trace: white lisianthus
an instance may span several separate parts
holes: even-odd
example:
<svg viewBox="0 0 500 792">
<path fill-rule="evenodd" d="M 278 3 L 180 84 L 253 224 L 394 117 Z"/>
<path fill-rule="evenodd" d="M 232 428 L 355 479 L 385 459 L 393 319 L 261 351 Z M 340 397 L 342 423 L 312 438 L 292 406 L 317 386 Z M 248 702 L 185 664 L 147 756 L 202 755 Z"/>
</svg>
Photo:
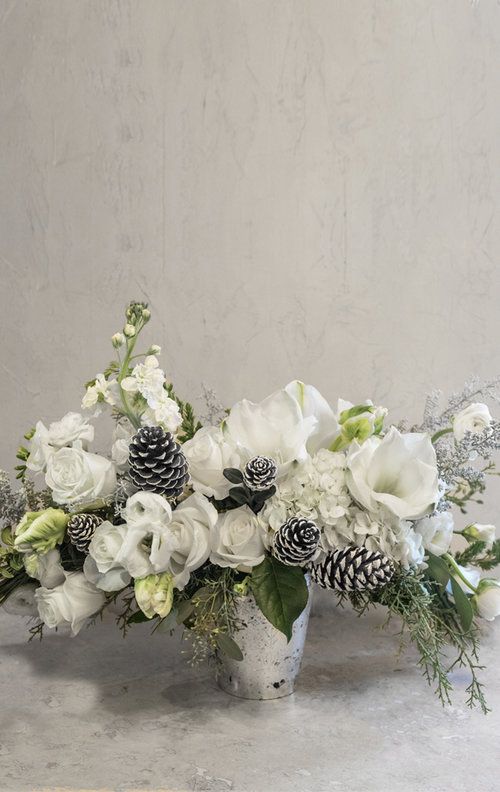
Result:
<svg viewBox="0 0 500 792">
<path fill-rule="evenodd" d="M 374 512 L 384 507 L 401 519 L 415 519 L 423 516 L 432 509 L 439 496 L 438 474 L 435 451 L 428 434 L 412 433 L 401 434 L 394 426 L 383 438 L 370 437 L 361 445 L 354 440 L 347 457 L 347 484 L 352 495 L 356 501 L 369 510 Z"/>
<path fill-rule="evenodd" d="M 498 616 L 500 616 L 500 580 L 484 579 L 479 582 L 476 594 L 473 599 L 474 604 L 480 617 L 492 622 Z"/>
<path fill-rule="evenodd" d="M 18 616 L 33 617 L 38 615 L 38 611 L 35 598 L 36 587 L 33 585 L 25 584 L 15 588 L 5 601 L 0 606 L 5 612 L 11 615 Z"/>
<path fill-rule="evenodd" d="M 104 591 L 118 591 L 130 583 L 131 576 L 119 560 L 127 532 L 126 524 L 114 525 L 107 520 L 96 528 L 89 546 L 89 553 L 84 563 L 84 574 L 89 581 Z"/>
<path fill-rule="evenodd" d="M 182 416 L 178 404 L 172 399 L 168 395 L 163 387 L 161 391 L 157 396 L 150 396 L 148 403 L 148 407 L 141 416 L 141 420 L 144 425 L 159 425 L 166 431 L 175 434 L 182 422 Z"/>
<path fill-rule="evenodd" d="M 150 355 L 145 358 L 144 363 L 139 363 L 133 368 L 131 376 L 124 378 L 121 383 L 121 386 L 124 391 L 131 393 L 139 393 L 145 398 L 148 403 L 161 395 L 165 380 L 165 376 L 163 372 L 159 367 L 158 359 L 154 355 Z"/>
<path fill-rule="evenodd" d="M 496 527 L 491 524 L 483 524 L 475 523 L 470 525 L 463 531 L 463 535 L 467 538 L 473 541 L 478 541 L 485 542 L 486 545 L 486 549 L 491 549 L 495 540 L 496 534 Z"/>
<path fill-rule="evenodd" d="M 99 455 L 90 453 L 78 448 L 65 448 L 57 451 L 49 458 L 45 477 L 47 485 L 52 491 L 53 500 L 59 504 L 88 503 L 98 499 L 105 499 L 112 496 L 116 487 L 116 472 L 114 464 L 109 460 Z"/>
<path fill-rule="evenodd" d="M 444 511 L 422 519 L 417 522 L 414 527 L 415 531 L 422 536 L 423 545 L 426 550 L 436 556 L 440 556 L 448 551 L 453 537 L 454 524 L 452 512 L 448 511 Z"/>
<path fill-rule="evenodd" d="M 197 431 L 193 438 L 185 442 L 182 447 L 183 452 L 188 462 L 192 485 L 195 491 L 218 500 L 226 498 L 232 485 L 223 475 L 223 469 L 232 467 L 240 468 L 241 461 L 234 443 L 225 435 L 220 427 L 206 426 Z"/>
<path fill-rule="evenodd" d="M 104 374 L 100 373 L 96 376 L 94 384 L 88 387 L 82 401 L 82 409 L 89 409 L 96 408 L 93 415 L 98 415 L 101 410 L 100 404 L 105 403 L 110 406 L 115 406 L 119 399 L 119 386 L 116 379 L 106 380 Z"/>
<path fill-rule="evenodd" d="M 245 505 L 219 515 L 216 524 L 212 527 L 210 539 L 211 543 L 210 561 L 218 566 L 235 568 L 246 573 L 262 562 L 265 556 L 265 534 L 255 514 Z"/>
<path fill-rule="evenodd" d="M 266 456 L 274 459 L 278 466 L 278 479 L 287 473 L 294 462 L 307 458 L 307 442 L 319 422 L 314 416 L 304 417 L 297 401 L 285 389 L 274 393 L 259 403 L 254 403 L 244 399 L 233 406 L 228 416 L 223 423 L 223 429 L 226 437 L 234 443 L 243 461 L 248 461 L 256 456 Z"/>
<path fill-rule="evenodd" d="M 158 494 L 147 491 L 140 491 L 131 496 L 127 501 L 126 506 L 123 512 L 123 517 L 129 529 L 148 530 L 152 524 L 161 524 L 167 526 L 170 522 L 172 518 L 172 510 L 170 505 L 164 497 Z"/>
<path fill-rule="evenodd" d="M 24 561 L 25 570 L 29 576 L 38 580 L 43 587 L 51 589 L 63 583 L 65 579 L 65 574 L 61 562 L 60 552 L 56 549 L 52 549 L 44 554 L 33 553 L 25 556 Z"/>
<path fill-rule="evenodd" d="M 314 386 L 305 384 L 300 381 L 296 380 L 291 382 L 285 387 L 285 391 L 297 402 L 304 418 L 315 418 L 317 423 L 307 440 L 306 446 L 309 453 L 313 454 L 321 448 L 328 448 L 338 434 L 339 426 L 333 410 L 326 400 Z"/>
<path fill-rule="evenodd" d="M 57 449 L 78 443 L 80 447 L 86 448 L 86 444 L 93 441 L 94 437 L 94 427 L 89 424 L 87 419 L 83 417 L 80 413 L 69 412 L 60 420 L 49 425 L 48 434 L 48 440 L 51 446 Z"/>
<path fill-rule="evenodd" d="M 491 425 L 493 419 L 486 404 L 482 403 L 472 403 L 467 407 L 460 411 L 453 419 L 453 431 L 455 439 L 459 442 L 463 440 L 467 432 L 476 434 L 481 433 Z"/>
<path fill-rule="evenodd" d="M 79 632 L 89 617 L 97 613 L 104 604 L 106 595 L 91 584 L 81 572 L 65 572 L 66 578 L 64 583 L 52 589 L 41 587 L 34 592 L 40 618 L 49 628 L 54 628 L 66 623 L 70 624 L 73 636 Z"/>
</svg>

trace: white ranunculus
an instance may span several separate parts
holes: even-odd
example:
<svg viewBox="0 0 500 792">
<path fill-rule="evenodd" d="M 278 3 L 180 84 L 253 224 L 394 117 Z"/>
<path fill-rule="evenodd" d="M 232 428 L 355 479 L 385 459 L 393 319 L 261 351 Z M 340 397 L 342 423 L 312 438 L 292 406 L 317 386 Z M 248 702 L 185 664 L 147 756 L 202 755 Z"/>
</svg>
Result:
<svg viewBox="0 0 500 792">
<path fill-rule="evenodd" d="M 333 410 L 326 400 L 314 386 L 305 384 L 300 381 L 296 380 L 291 382 L 285 387 L 285 391 L 297 402 L 304 418 L 315 418 L 317 423 L 307 441 L 306 446 L 309 453 L 313 454 L 321 448 L 328 448 L 338 434 L 339 426 Z"/>
<path fill-rule="evenodd" d="M 347 457 L 347 484 L 352 495 L 362 506 L 375 512 L 383 506 L 398 517 L 404 519 L 415 519 L 423 516 L 432 509 L 439 496 L 438 475 L 435 451 L 428 435 L 417 433 L 402 434 L 392 426 L 383 439 L 376 437 L 369 437 L 361 446 L 354 440 Z"/>
<path fill-rule="evenodd" d="M 235 568 L 241 571 L 248 571 L 263 561 L 265 556 L 265 533 L 256 516 L 247 506 L 242 506 L 233 510 L 220 514 L 216 523 L 211 530 L 211 551 L 210 560 L 218 566 Z"/>
<path fill-rule="evenodd" d="M 450 546 L 453 536 L 454 525 L 453 516 L 450 511 L 445 511 L 422 519 L 417 522 L 414 527 L 415 531 L 422 536 L 424 549 L 433 554 L 433 555 L 440 556 L 447 552 Z"/>
<path fill-rule="evenodd" d="M 41 472 L 45 471 L 49 458 L 54 454 L 54 448 L 50 445 L 49 438 L 49 431 L 42 421 L 37 421 L 35 428 L 35 432 L 30 442 L 30 453 L 26 465 L 28 469 L 35 473 Z"/>
<path fill-rule="evenodd" d="M 104 591 L 117 591 L 130 583 L 131 575 L 121 561 L 122 549 L 128 531 L 126 524 L 114 525 L 107 520 L 96 528 L 89 546 L 89 553 L 84 564 L 84 573 L 88 580 Z M 139 561 L 147 564 L 147 556 L 139 551 Z M 150 569 L 146 568 L 148 574 Z"/>
<path fill-rule="evenodd" d="M 50 445 L 57 449 L 77 443 L 82 447 L 86 447 L 86 443 L 92 442 L 94 438 L 94 427 L 87 422 L 89 421 L 79 413 L 68 412 L 61 420 L 51 423 L 48 430 L 48 437 Z"/>
<path fill-rule="evenodd" d="M 35 598 L 36 587 L 33 585 L 26 584 L 16 587 L 2 604 L 1 608 L 10 615 L 19 616 L 33 617 L 38 615 L 38 611 Z"/>
<path fill-rule="evenodd" d="M 186 441 L 181 448 L 188 461 L 191 480 L 194 490 L 209 497 L 213 497 L 218 500 L 226 498 L 232 485 L 223 475 L 224 468 L 240 468 L 240 458 L 236 450 L 235 444 L 225 435 L 220 427 L 206 426 L 197 431 L 191 440 Z"/>
<path fill-rule="evenodd" d="M 278 465 L 278 478 L 282 477 L 289 469 L 294 461 L 301 461 L 307 457 L 307 442 L 319 422 L 314 416 L 304 417 L 296 399 L 284 390 L 279 390 L 259 403 L 243 400 L 234 405 L 223 423 L 225 435 L 233 441 L 244 463 L 257 456 L 266 456 L 275 460 Z"/>
<path fill-rule="evenodd" d="M 174 577 L 174 584 L 177 589 L 182 590 L 188 582 L 191 572 L 199 568 L 207 561 L 210 551 L 210 532 L 214 527 L 218 518 L 218 514 L 214 506 L 201 494 L 195 493 L 182 502 L 173 512 L 172 520 L 168 527 L 169 534 L 175 541 L 170 551 L 168 560 L 161 557 L 161 550 L 156 565 L 159 569 L 166 563 L 166 567 Z M 152 555 L 152 561 L 155 566 L 155 560 Z"/>
<path fill-rule="evenodd" d="M 79 632 L 89 617 L 97 613 L 105 602 L 105 595 L 86 579 L 85 575 L 80 572 L 65 572 L 66 577 L 65 582 L 53 589 L 41 587 L 34 592 L 40 618 L 50 629 L 66 623 L 70 624 L 73 636 Z"/>
<path fill-rule="evenodd" d="M 454 417 L 453 424 L 453 431 L 455 439 L 459 442 L 463 440 L 467 432 L 476 433 L 481 433 L 490 426 L 493 419 L 486 404 L 482 403 L 473 403 L 462 410 Z"/>
<path fill-rule="evenodd" d="M 64 582 L 65 576 L 61 561 L 60 552 L 56 549 L 52 549 L 43 554 L 33 553 L 25 556 L 24 560 L 24 564 L 26 571 L 29 576 L 38 580 L 43 587 L 48 588 L 53 588 Z"/>
<path fill-rule="evenodd" d="M 54 453 L 50 458 L 47 465 L 46 478 L 47 485 L 52 491 L 53 500 L 59 504 L 87 503 L 95 500 L 108 498 L 114 493 L 116 486 L 116 472 L 114 464 L 109 460 L 99 455 L 90 453 L 78 448 L 62 448 Z"/>
<path fill-rule="evenodd" d="M 500 616 L 500 580 L 483 579 L 479 584 L 477 593 L 474 599 L 474 603 L 477 609 L 478 615 L 486 620 L 492 621 L 498 616 Z"/>
</svg>

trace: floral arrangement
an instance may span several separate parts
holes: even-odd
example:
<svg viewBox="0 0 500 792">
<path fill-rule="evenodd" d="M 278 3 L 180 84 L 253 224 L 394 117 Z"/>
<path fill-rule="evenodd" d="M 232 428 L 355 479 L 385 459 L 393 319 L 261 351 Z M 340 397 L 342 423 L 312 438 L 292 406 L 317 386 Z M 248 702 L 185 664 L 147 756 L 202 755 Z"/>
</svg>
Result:
<svg viewBox="0 0 500 792">
<path fill-rule="evenodd" d="M 480 503 L 487 476 L 494 473 L 493 453 L 500 447 L 500 427 L 484 401 L 498 401 L 496 383 L 471 383 L 441 410 L 439 393 L 429 396 L 421 427 L 389 426 L 386 410 L 367 401 L 356 405 L 340 400 L 335 410 L 314 387 L 295 381 L 257 404 L 244 400 L 224 411 L 209 392 L 209 417 L 200 425 L 190 404 L 179 399 L 158 363 L 160 348 L 154 344 L 143 355 L 136 351 L 137 341 L 151 314 L 145 303 L 131 303 L 123 330 L 112 337 L 115 359 L 86 386 L 81 412 L 71 412 L 47 427 L 41 420 L 26 435 L 27 444 L 18 451 L 21 490 L 13 491 L 6 473 L 0 474 L 0 601 L 7 611 L 33 616 L 32 636 L 67 625 L 74 635 L 110 608 L 124 633 L 136 622 L 150 621 L 155 629 L 171 631 L 179 624 L 193 641 L 194 657 L 214 652 L 241 660 L 235 602 L 250 592 L 267 620 L 290 640 L 294 623 L 308 601 L 307 576 L 362 613 L 373 605 L 385 605 L 389 619 L 399 616 L 404 641 L 407 635 L 419 650 L 422 670 L 444 703 L 450 700 L 450 668 L 457 664 L 469 667 L 468 703 L 487 709 L 477 672 L 480 667 L 477 654 L 480 623 L 500 614 L 500 582 L 486 575 L 500 562 L 500 544 L 494 526 L 470 522 L 458 530 L 452 512 L 465 513 L 470 503 Z M 96 453 L 93 419 L 105 410 L 115 422 L 110 453 Z"/>
</svg>

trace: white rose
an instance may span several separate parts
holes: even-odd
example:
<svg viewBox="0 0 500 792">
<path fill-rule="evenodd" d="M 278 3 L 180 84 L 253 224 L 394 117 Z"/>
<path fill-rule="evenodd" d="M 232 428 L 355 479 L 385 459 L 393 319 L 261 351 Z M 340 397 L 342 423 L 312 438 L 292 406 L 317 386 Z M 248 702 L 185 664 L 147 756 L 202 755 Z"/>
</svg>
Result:
<svg viewBox="0 0 500 792">
<path fill-rule="evenodd" d="M 244 461 L 260 455 L 270 457 L 278 463 L 278 477 L 283 476 L 295 461 L 301 461 L 307 457 L 306 443 L 319 423 L 314 416 L 304 417 L 297 401 L 284 389 L 271 395 L 258 404 L 243 399 L 233 407 L 223 424 L 225 435 L 232 440 Z"/>
<path fill-rule="evenodd" d="M 35 593 L 36 589 L 34 585 L 27 584 L 16 587 L 14 590 L 2 604 L 1 606 L 4 611 L 11 615 L 18 616 L 34 617 L 38 615 L 38 611 L 35 598 Z"/>
<path fill-rule="evenodd" d="M 423 519 L 417 522 L 414 527 L 415 531 L 422 536 L 423 545 L 426 550 L 436 556 L 440 556 L 447 552 L 450 546 L 453 537 L 454 523 L 451 512 L 446 511 Z"/>
<path fill-rule="evenodd" d="M 105 604 L 105 595 L 92 584 L 86 578 L 81 572 L 66 572 L 65 582 L 53 589 L 41 587 L 34 592 L 40 618 L 49 628 L 54 628 L 65 623 L 70 623 L 73 636 L 79 632 L 88 618 L 96 613 Z"/>
<path fill-rule="evenodd" d="M 309 453 L 314 454 L 319 448 L 328 448 L 338 434 L 339 426 L 333 410 L 326 400 L 314 386 L 305 384 L 300 381 L 296 380 L 291 382 L 285 387 L 285 391 L 297 402 L 304 418 L 312 417 L 316 419 L 317 424 L 308 438 L 306 446 Z"/>
<path fill-rule="evenodd" d="M 195 490 L 209 497 L 213 497 L 218 500 L 226 498 L 232 485 L 223 475 L 224 468 L 240 468 L 240 458 L 232 441 L 226 437 L 220 427 L 208 426 L 200 429 L 192 438 L 183 444 L 182 449 L 188 461 L 192 485 Z"/>
<path fill-rule="evenodd" d="M 490 426 L 493 419 L 486 404 L 482 403 L 473 403 L 461 411 L 454 417 L 453 424 L 453 431 L 456 441 L 459 442 L 463 440 L 467 432 L 476 433 L 481 433 Z"/>
<path fill-rule="evenodd" d="M 116 472 L 114 464 L 104 457 L 84 451 L 78 448 L 62 448 L 52 455 L 47 463 L 46 480 L 47 485 L 52 491 L 52 497 L 57 504 L 72 504 L 78 502 L 90 502 L 95 500 L 108 498 L 114 493 L 116 486 Z"/>
<path fill-rule="evenodd" d="M 218 514 L 215 508 L 203 495 L 195 493 L 182 502 L 173 512 L 172 520 L 168 527 L 169 534 L 175 541 L 170 551 L 168 560 L 159 558 L 157 563 L 160 568 L 166 561 L 166 567 L 172 574 L 174 578 L 174 584 L 177 589 L 182 590 L 188 582 L 191 572 L 199 568 L 207 561 L 210 551 L 210 532 L 214 527 L 218 518 Z"/>
<path fill-rule="evenodd" d="M 211 529 L 211 562 L 222 567 L 232 567 L 242 571 L 248 571 L 263 561 L 265 556 L 265 534 L 255 515 L 246 505 L 219 515 L 217 522 Z"/>
<path fill-rule="evenodd" d="M 492 622 L 496 617 L 500 615 L 500 581 L 487 579 L 483 579 L 479 584 L 477 593 L 473 600 L 480 617 Z"/>
<path fill-rule="evenodd" d="M 352 495 L 361 505 L 374 512 L 384 506 L 399 518 L 414 519 L 424 516 L 435 504 L 439 496 L 438 475 L 435 451 L 428 435 L 416 433 L 401 434 L 394 426 L 383 438 L 370 437 L 361 446 L 354 440 L 347 457 L 347 484 Z"/>
<path fill-rule="evenodd" d="M 86 443 L 94 441 L 94 427 L 89 424 L 87 419 L 80 414 L 73 412 L 69 412 L 60 420 L 49 425 L 48 434 L 49 443 L 57 449 L 77 443 L 84 447 Z"/>
<path fill-rule="evenodd" d="M 131 577 L 124 565 L 119 560 L 127 532 L 126 524 L 114 525 L 107 520 L 96 528 L 89 546 L 89 553 L 84 563 L 84 571 L 86 578 L 100 589 L 107 591 L 118 591 L 130 583 Z M 144 560 L 143 555 L 140 560 Z"/>
<path fill-rule="evenodd" d="M 24 559 L 24 564 L 26 571 L 29 576 L 38 580 L 43 587 L 48 588 L 53 588 L 64 582 L 65 578 L 65 574 L 61 562 L 60 552 L 56 549 L 52 549 L 43 554 L 33 554 L 27 555 Z"/>
<path fill-rule="evenodd" d="M 49 431 L 42 421 L 38 421 L 35 428 L 35 432 L 30 442 L 30 453 L 26 465 L 28 469 L 35 473 L 41 472 L 45 471 L 49 458 L 53 455 L 54 451 L 49 442 Z"/>
</svg>

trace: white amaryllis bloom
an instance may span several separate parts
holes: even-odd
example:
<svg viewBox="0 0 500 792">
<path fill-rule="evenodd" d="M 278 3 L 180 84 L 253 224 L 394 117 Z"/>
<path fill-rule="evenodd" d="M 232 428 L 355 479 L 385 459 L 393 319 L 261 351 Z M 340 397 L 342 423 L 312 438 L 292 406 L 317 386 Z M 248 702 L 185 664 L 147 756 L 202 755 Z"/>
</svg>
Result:
<svg viewBox="0 0 500 792">
<path fill-rule="evenodd" d="M 454 523 L 453 516 L 450 511 L 445 511 L 422 519 L 417 522 L 414 527 L 415 531 L 422 536 L 423 544 L 425 550 L 439 557 L 448 551 L 453 537 Z"/>
<path fill-rule="evenodd" d="M 52 589 L 41 587 L 34 592 L 40 618 L 50 629 L 68 623 L 74 636 L 79 632 L 89 617 L 97 613 L 104 604 L 106 595 L 86 579 L 82 572 L 65 572 L 66 578 L 64 583 Z"/>
<path fill-rule="evenodd" d="M 96 376 L 94 385 L 88 387 L 82 401 L 82 409 L 90 409 L 95 408 L 94 415 L 100 414 L 100 404 L 105 403 L 111 406 L 115 406 L 119 399 L 119 386 L 116 379 L 106 380 L 104 374 L 100 373 Z"/>
<path fill-rule="evenodd" d="M 145 398 L 148 403 L 152 400 L 159 397 L 161 394 L 165 380 L 164 372 L 160 369 L 158 360 L 155 355 L 150 355 L 145 358 L 144 363 L 139 363 L 133 368 L 131 376 L 124 378 L 121 383 L 121 386 L 124 391 L 131 393 L 139 393 Z"/>
<path fill-rule="evenodd" d="M 246 572 L 263 561 L 265 556 L 265 533 L 255 514 L 246 505 L 220 514 L 216 523 L 212 528 L 210 537 L 211 547 L 210 561 L 220 567 L 230 567 Z"/>
<path fill-rule="evenodd" d="M 47 485 L 52 491 L 53 500 L 59 504 L 89 503 L 95 500 L 109 498 L 114 493 L 116 486 L 116 471 L 113 462 L 99 455 L 90 453 L 78 448 L 65 448 L 57 451 L 49 458 L 45 477 Z"/>
<path fill-rule="evenodd" d="M 463 440 L 467 431 L 476 434 L 481 433 L 490 426 L 493 419 L 486 404 L 482 403 L 472 403 L 457 414 L 453 420 L 453 431 L 455 439 L 459 442 Z"/>
<path fill-rule="evenodd" d="M 61 562 L 60 552 L 56 549 L 52 549 L 43 554 L 34 553 L 26 555 L 23 560 L 26 572 L 29 576 L 38 580 L 43 587 L 48 588 L 53 588 L 64 582 L 65 578 L 65 574 Z"/>
<path fill-rule="evenodd" d="M 285 387 L 285 391 L 297 402 L 304 418 L 315 418 L 317 423 L 307 440 L 306 446 L 309 453 L 313 454 L 321 448 L 328 448 L 338 434 L 339 426 L 333 410 L 327 401 L 314 386 L 305 384 L 300 381 L 296 380 L 291 382 Z"/>
<path fill-rule="evenodd" d="M 130 582 L 131 576 L 120 560 L 122 548 L 128 531 L 126 524 L 114 525 L 110 521 L 105 521 L 96 528 L 89 546 L 89 553 L 84 563 L 84 573 L 87 579 L 101 590 L 108 591 L 119 591 Z M 144 553 L 138 550 L 139 561 L 144 561 Z"/>
<path fill-rule="evenodd" d="M 244 463 L 256 456 L 266 456 L 272 458 L 278 464 L 278 479 L 287 473 L 294 462 L 307 458 L 307 442 L 319 422 L 314 416 L 304 417 L 297 401 L 285 390 L 279 390 L 259 403 L 254 403 L 244 399 L 233 406 L 228 416 L 223 423 L 223 430 L 227 438 L 233 442 Z"/>
<path fill-rule="evenodd" d="M 492 622 L 498 616 L 500 616 L 500 580 L 484 579 L 479 583 L 476 595 L 473 600 L 475 606 L 480 617 Z"/>
<path fill-rule="evenodd" d="M 347 484 L 352 495 L 356 501 L 369 510 L 375 512 L 384 507 L 401 519 L 415 519 L 423 516 L 431 510 L 439 497 L 438 473 L 434 448 L 428 435 L 421 433 L 411 433 L 401 434 L 394 426 L 382 439 L 378 437 L 370 437 L 361 446 L 354 440 L 347 456 Z"/>
<path fill-rule="evenodd" d="M 35 598 L 36 587 L 33 585 L 26 584 L 16 587 L 5 601 L 0 606 L 4 611 L 11 615 L 18 616 L 33 617 L 38 615 L 38 611 Z"/>
<path fill-rule="evenodd" d="M 192 485 L 195 491 L 218 500 L 226 498 L 232 485 L 223 475 L 223 469 L 232 467 L 239 468 L 241 461 L 235 445 L 230 438 L 225 435 L 220 427 L 207 426 L 202 428 L 189 440 L 184 443 L 182 447 L 183 452 L 188 462 Z"/>
</svg>

